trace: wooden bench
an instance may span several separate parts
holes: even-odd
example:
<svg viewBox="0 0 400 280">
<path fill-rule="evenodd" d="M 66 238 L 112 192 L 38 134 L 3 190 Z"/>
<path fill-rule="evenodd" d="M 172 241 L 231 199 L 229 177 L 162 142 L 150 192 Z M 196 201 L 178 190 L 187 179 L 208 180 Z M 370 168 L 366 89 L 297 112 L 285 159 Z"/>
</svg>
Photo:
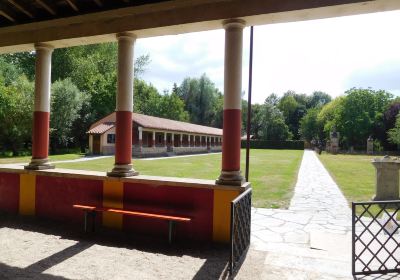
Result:
<svg viewBox="0 0 400 280">
<path fill-rule="evenodd" d="M 98 207 L 85 205 L 81 205 L 75 204 L 72 208 L 83 210 L 84 212 L 84 229 L 86 233 L 88 231 L 87 226 L 88 228 L 88 221 L 89 215 L 92 219 L 92 233 L 95 229 L 95 220 L 96 212 L 100 212 L 115 213 L 124 215 L 140 217 L 153 219 L 164 220 L 168 221 L 168 239 L 169 243 L 172 243 L 172 237 L 174 228 L 176 223 L 181 222 L 190 222 L 192 218 L 188 217 L 175 216 L 160 214 L 150 213 L 135 211 L 131 211 L 127 210 L 110 208 L 104 207 Z"/>
</svg>

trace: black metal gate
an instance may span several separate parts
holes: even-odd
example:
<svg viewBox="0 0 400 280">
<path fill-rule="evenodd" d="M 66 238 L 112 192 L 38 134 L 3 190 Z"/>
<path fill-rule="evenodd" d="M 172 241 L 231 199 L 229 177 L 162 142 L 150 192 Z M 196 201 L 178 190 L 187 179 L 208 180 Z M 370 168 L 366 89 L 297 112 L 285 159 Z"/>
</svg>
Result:
<svg viewBox="0 0 400 280">
<path fill-rule="evenodd" d="M 229 266 L 229 270 L 231 275 L 233 275 L 243 262 L 245 258 L 250 245 L 251 221 L 251 204 L 252 190 L 253 189 L 249 188 L 235 199 L 231 203 L 231 230 L 230 234 L 231 248 Z"/>
<path fill-rule="evenodd" d="M 397 215 L 400 209 L 400 200 L 394 201 L 386 201 L 366 202 L 352 203 L 352 275 L 382 274 L 395 272 L 400 273 L 400 237 L 399 222 L 397 219 Z"/>
</svg>

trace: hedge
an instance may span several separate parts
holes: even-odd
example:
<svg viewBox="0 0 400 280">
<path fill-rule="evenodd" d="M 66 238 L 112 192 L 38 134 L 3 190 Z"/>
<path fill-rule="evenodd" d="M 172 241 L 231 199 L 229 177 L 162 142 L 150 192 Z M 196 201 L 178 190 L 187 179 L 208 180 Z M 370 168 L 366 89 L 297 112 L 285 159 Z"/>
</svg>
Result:
<svg viewBox="0 0 400 280">
<path fill-rule="evenodd" d="M 253 149 L 283 149 L 300 150 L 304 150 L 304 141 L 300 140 L 288 141 L 271 141 L 255 140 L 251 140 L 250 143 L 250 148 Z M 246 148 L 246 142 L 247 141 L 243 140 L 241 142 L 241 146 L 242 148 Z"/>
</svg>

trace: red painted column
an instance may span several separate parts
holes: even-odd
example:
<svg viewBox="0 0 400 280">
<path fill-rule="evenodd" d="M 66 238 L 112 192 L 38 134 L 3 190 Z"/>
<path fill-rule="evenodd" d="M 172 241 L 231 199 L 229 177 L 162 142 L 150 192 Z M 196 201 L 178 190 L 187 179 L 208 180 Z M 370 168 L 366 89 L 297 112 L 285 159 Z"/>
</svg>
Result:
<svg viewBox="0 0 400 280">
<path fill-rule="evenodd" d="M 41 44 L 35 44 L 36 55 L 35 72 L 35 95 L 33 119 L 32 144 L 32 158 L 30 164 L 24 167 L 25 169 L 38 170 L 54 168 L 54 165 L 50 164 L 48 160 L 49 136 L 50 106 L 51 72 L 51 55 L 53 51 L 53 47 L 49 45 L 40 43 Z"/>
<path fill-rule="evenodd" d="M 225 37 L 224 89 L 223 133 L 224 140 L 222 144 L 222 169 L 221 174 L 215 183 L 226 185 L 242 185 L 244 180 L 240 170 L 241 128 L 241 101 L 242 79 L 242 60 L 243 38 L 243 29 L 245 26 L 245 21 L 238 19 L 224 21 Z"/>
<path fill-rule="evenodd" d="M 107 173 L 108 176 L 117 177 L 125 177 L 139 175 L 132 167 L 131 161 L 132 155 L 132 121 L 133 99 L 133 79 L 134 75 L 133 71 L 134 67 L 134 44 L 136 36 L 130 33 L 122 33 L 117 34 L 118 44 L 118 80 L 117 84 L 116 125 L 115 161 L 114 167 L 112 171 Z"/>
</svg>

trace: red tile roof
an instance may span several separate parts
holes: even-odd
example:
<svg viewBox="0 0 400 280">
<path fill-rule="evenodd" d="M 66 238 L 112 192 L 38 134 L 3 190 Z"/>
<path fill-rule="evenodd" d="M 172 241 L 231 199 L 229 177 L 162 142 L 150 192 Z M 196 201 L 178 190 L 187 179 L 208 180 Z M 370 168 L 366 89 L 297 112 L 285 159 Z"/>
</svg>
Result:
<svg viewBox="0 0 400 280">
<path fill-rule="evenodd" d="M 87 133 L 90 134 L 102 134 L 114 127 L 114 122 L 105 122 L 107 123 L 102 123 L 90 129 Z"/>
<path fill-rule="evenodd" d="M 222 129 L 199 125 L 178 121 L 162 118 L 156 117 L 135 113 L 133 113 L 133 122 L 140 126 L 144 128 L 157 130 L 168 131 L 172 131 L 190 133 L 202 134 L 209 135 L 222 136 Z M 102 134 L 112 128 L 115 124 L 116 114 L 114 112 L 93 124 L 91 125 L 90 130 L 86 133 L 93 134 Z"/>
</svg>

